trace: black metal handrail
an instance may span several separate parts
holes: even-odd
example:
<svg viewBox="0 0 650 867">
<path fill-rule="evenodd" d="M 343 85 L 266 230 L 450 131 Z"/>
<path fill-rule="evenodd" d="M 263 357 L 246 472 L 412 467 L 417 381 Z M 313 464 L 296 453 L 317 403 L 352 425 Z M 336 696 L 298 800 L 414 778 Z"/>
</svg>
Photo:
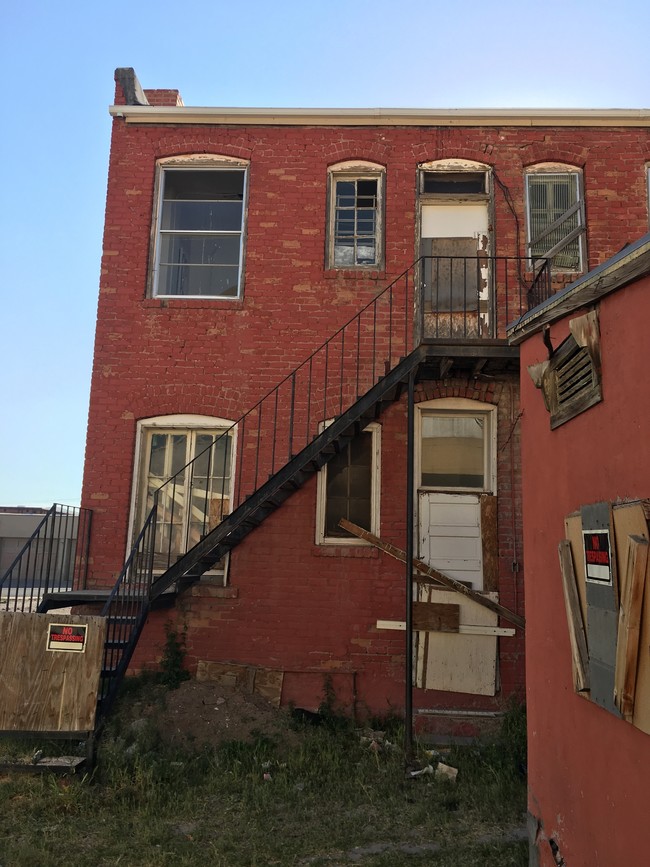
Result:
<svg viewBox="0 0 650 867">
<path fill-rule="evenodd" d="M 0 610 L 29 612 L 36 611 L 45 593 L 81 589 L 85 586 L 88 563 L 88 552 L 92 514 L 91 510 L 58 504 L 54 504 L 48 511 L 0 580 Z"/>
<path fill-rule="evenodd" d="M 420 332 L 423 338 L 459 340 L 505 339 L 507 325 L 552 294 L 551 272 L 548 260 L 537 260 L 534 264 L 529 258 L 475 255 L 470 257 L 448 256 L 424 256 L 420 258 L 421 274 Z"/>
<path fill-rule="evenodd" d="M 101 612 L 107 620 L 107 627 L 99 692 L 99 711 L 101 716 L 106 716 L 113 702 L 119 686 L 128 666 L 149 610 L 150 590 L 153 578 L 153 535 L 155 531 L 155 506 L 149 514 L 137 538 L 118 578 Z"/>
<path fill-rule="evenodd" d="M 151 488 L 145 508 L 155 510 L 155 530 L 152 536 L 154 571 L 159 574 L 196 543 L 316 437 L 327 422 L 341 414 L 424 339 L 473 340 L 505 338 L 506 326 L 552 290 L 548 262 L 536 263 L 535 271 L 530 260 L 520 257 L 446 257 L 422 256 L 406 269 L 253 406 L 156 489 Z"/>
<path fill-rule="evenodd" d="M 188 549 L 246 499 L 319 434 L 327 422 L 338 416 L 410 352 L 414 344 L 413 304 L 419 270 L 419 260 L 404 271 L 244 414 L 150 495 L 148 504 L 156 513 L 154 569 L 158 572 L 165 571 L 178 555 Z M 231 448 L 236 436 L 237 449 Z"/>
</svg>

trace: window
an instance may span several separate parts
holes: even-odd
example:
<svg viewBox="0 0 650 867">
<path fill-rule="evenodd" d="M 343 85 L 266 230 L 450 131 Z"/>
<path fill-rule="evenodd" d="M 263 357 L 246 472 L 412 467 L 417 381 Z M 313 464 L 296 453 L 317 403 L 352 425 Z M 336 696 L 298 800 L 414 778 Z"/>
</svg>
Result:
<svg viewBox="0 0 650 867">
<path fill-rule="evenodd" d="M 383 256 L 382 219 L 383 172 L 377 170 L 360 173 L 341 171 L 336 167 L 330 174 L 330 207 L 328 260 L 330 268 L 381 268 Z"/>
<path fill-rule="evenodd" d="M 318 482 L 317 543 L 346 544 L 366 544 L 338 526 L 340 519 L 345 518 L 371 532 L 377 533 L 379 520 L 379 474 L 380 426 L 373 423 L 353 439 L 345 449 L 333 457 L 320 472 Z"/>
<path fill-rule="evenodd" d="M 246 171 L 244 167 L 228 168 L 178 168 L 162 168 L 161 173 L 155 275 L 153 294 L 157 296 L 176 297 L 212 297 L 231 298 L 239 296 L 241 287 Z"/>
<path fill-rule="evenodd" d="M 583 197 L 581 187 L 581 174 L 576 171 L 549 171 L 541 170 L 527 175 L 527 189 L 529 252 L 532 259 L 547 258 L 551 260 L 553 268 L 557 270 L 583 271 L 585 225 Z"/>
<path fill-rule="evenodd" d="M 488 491 L 494 489 L 492 459 L 493 449 L 492 410 L 478 412 L 440 409 L 436 411 L 422 410 L 420 418 L 420 434 L 421 440 L 419 488 L 432 488 L 441 490 Z"/>
<path fill-rule="evenodd" d="M 422 194 L 429 194 L 457 196 L 468 196 L 485 195 L 487 191 L 487 171 L 472 171 L 468 170 L 456 171 L 441 169 L 436 170 L 424 170 L 420 172 Z"/>
<path fill-rule="evenodd" d="M 140 469 L 137 490 L 137 532 L 142 525 L 153 504 L 155 493 L 159 490 L 154 564 L 157 571 L 162 571 L 193 546 L 230 512 L 231 483 L 233 451 L 233 433 L 225 422 L 214 420 L 200 420 L 201 427 L 184 427 L 187 417 L 164 417 L 147 421 L 140 434 Z"/>
</svg>

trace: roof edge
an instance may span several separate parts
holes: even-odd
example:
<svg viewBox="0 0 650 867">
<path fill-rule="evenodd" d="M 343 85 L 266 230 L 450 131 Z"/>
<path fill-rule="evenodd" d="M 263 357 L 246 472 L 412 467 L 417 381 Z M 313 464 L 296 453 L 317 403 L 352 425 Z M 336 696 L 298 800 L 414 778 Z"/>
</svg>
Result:
<svg viewBox="0 0 650 867">
<path fill-rule="evenodd" d="M 111 116 L 124 119 L 128 123 L 299 125 L 415 125 L 448 126 L 548 126 L 650 126 L 650 109 L 582 109 L 522 108 L 506 109 L 484 108 L 445 109 L 401 108 L 283 108 L 162 106 L 140 105 L 111 105 L 108 110 Z"/>
<path fill-rule="evenodd" d="M 606 295 L 621 288 L 635 280 L 650 273 L 650 232 L 625 247 L 612 257 L 565 288 L 525 314 L 507 328 L 507 335 L 511 345 L 517 345 L 549 325 L 580 308 L 596 302 Z"/>
</svg>

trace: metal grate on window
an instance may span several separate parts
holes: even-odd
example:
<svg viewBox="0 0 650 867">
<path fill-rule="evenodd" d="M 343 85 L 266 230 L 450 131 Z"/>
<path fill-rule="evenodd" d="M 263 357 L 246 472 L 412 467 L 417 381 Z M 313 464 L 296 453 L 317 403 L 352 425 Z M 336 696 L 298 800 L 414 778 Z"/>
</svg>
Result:
<svg viewBox="0 0 650 867">
<path fill-rule="evenodd" d="M 577 271 L 582 269 L 580 236 L 584 230 L 582 223 L 582 204 L 579 191 L 579 177 L 577 173 L 547 174 L 528 174 L 528 196 L 530 243 L 530 252 L 533 259 L 552 258 L 553 267 Z"/>
</svg>

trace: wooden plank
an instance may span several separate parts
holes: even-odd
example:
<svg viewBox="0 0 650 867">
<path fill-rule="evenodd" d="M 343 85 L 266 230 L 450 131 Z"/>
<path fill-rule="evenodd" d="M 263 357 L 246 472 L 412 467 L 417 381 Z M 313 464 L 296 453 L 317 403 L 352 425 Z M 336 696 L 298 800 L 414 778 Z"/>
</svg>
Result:
<svg viewBox="0 0 650 867">
<path fill-rule="evenodd" d="M 621 594 L 621 602 L 619 613 L 616 659 L 614 696 L 616 706 L 627 721 L 633 720 L 639 651 L 641 617 L 648 561 L 648 540 L 639 536 L 634 535 L 628 537 L 626 573 Z"/>
<path fill-rule="evenodd" d="M 492 495 L 484 494 L 480 498 L 480 511 L 483 569 L 483 589 L 488 592 L 497 592 L 499 584 L 498 535 L 497 508 L 497 497 Z"/>
<path fill-rule="evenodd" d="M 586 637 L 574 568 L 570 541 L 565 539 L 560 542 L 558 548 L 564 595 L 566 612 L 572 656 L 574 687 L 579 692 L 587 691 L 589 687 L 589 660 Z"/>
<path fill-rule="evenodd" d="M 510 637 L 516 635 L 516 630 L 512 628 L 476 625 L 459 624 L 458 634 L 465 635 L 486 635 L 493 636 Z M 402 631 L 406 631 L 406 625 L 405 621 L 382 620 L 376 620 L 376 628 L 389 630 Z"/>
<path fill-rule="evenodd" d="M 459 629 L 460 605 L 429 602 L 413 602 L 413 629 L 417 630 L 458 633 Z"/>
<path fill-rule="evenodd" d="M 650 735 L 650 654 L 647 649 L 650 645 L 650 580 L 646 580 L 643 609 L 641 613 L 640 636 L 640 647 L 644 650 L 639 654 L 637 672 L 634 708 L 632 725 Z M 628 551 L 627 542 L 628 536 L 634 535 L 650 540 L 650 533 L 648 527 L 648 501 L 642 500 L 613 506 L 614 528 L 619 556 L 619 577 L 621 598 L 625 592 L 627 569 L 626 559 Z"/>
<path fill-rule="evenodd" d="M 584 558 L 582 530 L 582 522 L 580 512 L 568 516 L 565 520 L 565 537 L 571 544 L 574 572 L 578 594 L 582 621 L 586 628 L 587 609 L 585 567 Z"/>
<path fill-rule="evenodd" d="M 416 580 L 420 583 L 440 584 L 461 594 L 502 617 L 522 629 L 525 629 L 525 619 L 521 616 L 494 601 L 467 587 L 461 583 L 421 561 L 414 558 L 412 562 L 413 567 L 424 577 L 417 576 Z M 389 543 L 383 541 L 369 532 L 345 519 L 341 519 L 339 525 L 356 536 L 369 542 L 378 548 L 401 562 L 406 563 L 406 556 L 405 552 Z"/>
<path fill-rule="evenodd" d="M 2 675 L 2 700 L 0 704 L 0 731 L 57 732 L 88 732 L 94 729 L 97 696 L 107 621 L 102 617 L 53 613 L 4 612 L 0 614 L 0 671 Z M 84 652 L 47 649 L 49 624 L 87 625 Z"/>
</svg>

